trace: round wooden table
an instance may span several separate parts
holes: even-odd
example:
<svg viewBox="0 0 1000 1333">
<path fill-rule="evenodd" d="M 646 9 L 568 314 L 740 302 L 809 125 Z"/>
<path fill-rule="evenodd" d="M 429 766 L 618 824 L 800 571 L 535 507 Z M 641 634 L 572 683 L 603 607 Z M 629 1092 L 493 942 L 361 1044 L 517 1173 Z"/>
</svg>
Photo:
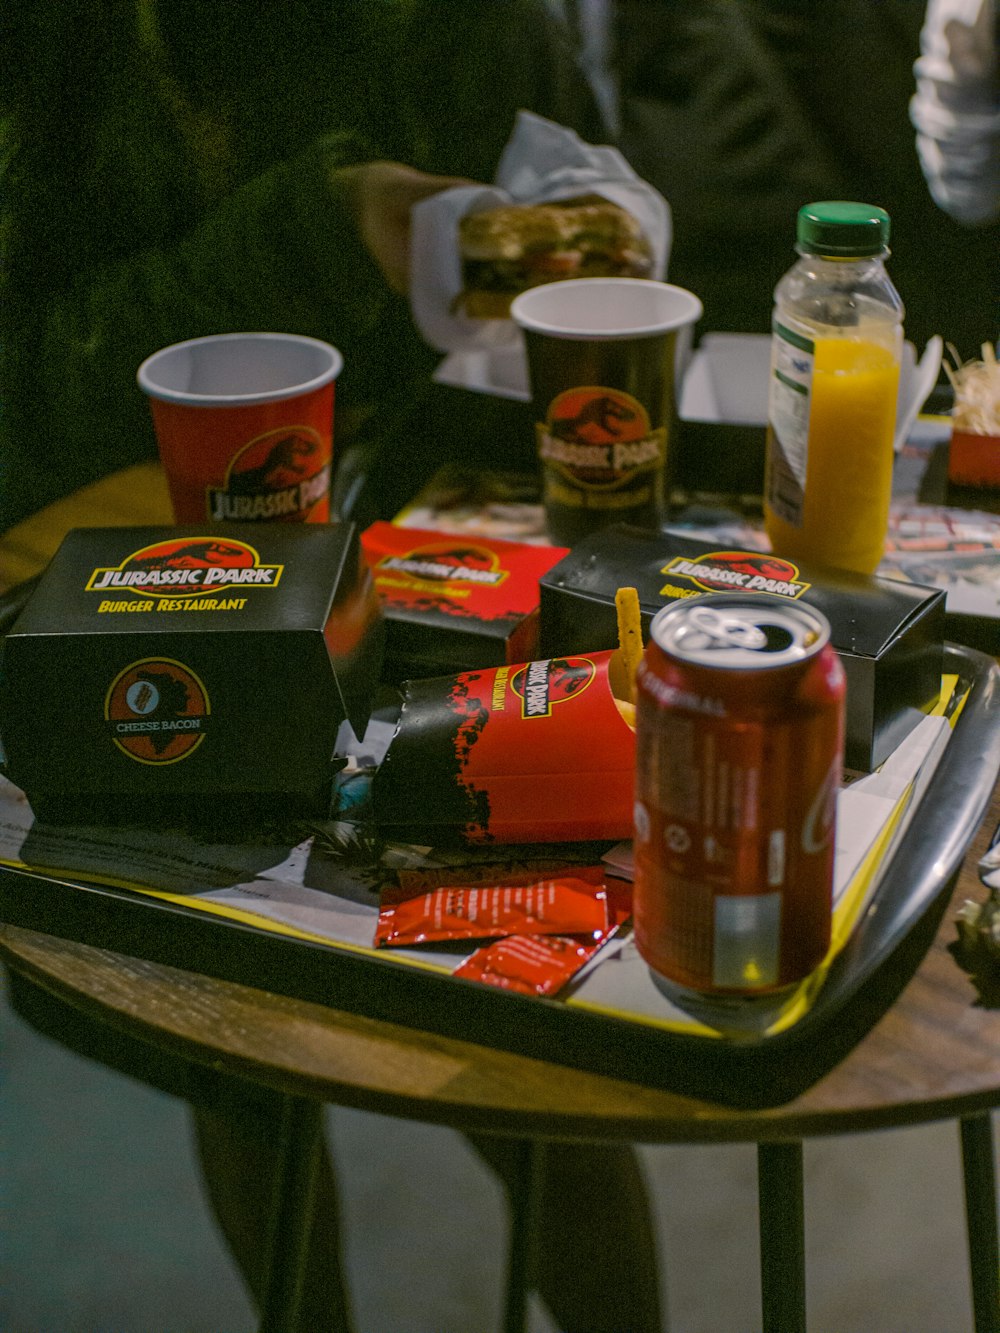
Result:
<svg viewBox="0 0 1000 1333">
<path fill-rule="evenodd" d="M 841 1061 L 807 1090 L 785 1104 L 758 1110 L 741 1110 L 551 1064 L 132 958 L 10 926 L 0 926 L 0 959 L 50 992 L 98 1020 L 190 1059 L 269 1086 L 288 1098 L 290 1131 L 287 1242 L 293 1253 L 309 1220 L 296 1205 L 325 1102 L 458 1128 L 512 1136 L 525 1144 L 522 1225 L 514 1226 L 505 1328 L 522 1328 L 531 1242 L 531 1182 L 537 1155 L 553 1139 L 648 1143 L 758 1143 L 763 1328 L 783 1333 L 805 1328 L 802 1168 L 802 1139 L 954 1118 L 961 1122 L 976 1330 L 1000 1330 L 1000 1291 L 990 1110 L 1000 1103 L 1000 1013 L 980 1003 L 975 986 L 948 949 L 956 937 L 953 909 L 947 910 L 931 946 L 897 999 Z M 151 465 L 112 480 L 111 492 L 123 507 L 101 504 L 102 487 L 92 488 L 84 519 L 76 511 L 66 525 L 101 521 L 140 523 L 170 521 L 159 471 Z M 54 549 L 65 517 L 46 512 L 0 540 L 0 568 L 11 583 L 35 571 Z M 986 896 L 975 867 L 1000 817 L 1000 787 L 961 871 L 952 904 Z M 286 1330 L 295 1297 L 286 1287 L 277 1291 L 262 1327 Z"/>
</svg>

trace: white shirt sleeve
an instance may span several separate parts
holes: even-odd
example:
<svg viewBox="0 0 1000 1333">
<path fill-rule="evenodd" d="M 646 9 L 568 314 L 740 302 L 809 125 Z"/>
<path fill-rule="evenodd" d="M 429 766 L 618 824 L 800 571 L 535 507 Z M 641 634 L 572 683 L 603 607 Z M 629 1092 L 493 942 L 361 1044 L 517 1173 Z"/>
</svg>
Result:
<svg viewBox="0 0 1000 1333">
<path fill-rule="evenodd" d="M 917 132 L 917 149 L 924 174 L 935 202 L 954 219 L 967 224 L 987 223 L 1000 216 L 1000 72 L 997 0 L 929 0 L 921 36 L 921 54 L 915 65 L 916 92 L 910 105 L 911 118 Z"/>
<path fill-rule="evenodd" d="M 612 0 L 545 0 L 546 5 L 552 15 L 571 35 L 576 46 L 578 63 L 594 94 L 606 124 L 611 133 L 617 136 L 620 131 L 619 97 L 614 63 L 612 31 Z"/>
</svg>

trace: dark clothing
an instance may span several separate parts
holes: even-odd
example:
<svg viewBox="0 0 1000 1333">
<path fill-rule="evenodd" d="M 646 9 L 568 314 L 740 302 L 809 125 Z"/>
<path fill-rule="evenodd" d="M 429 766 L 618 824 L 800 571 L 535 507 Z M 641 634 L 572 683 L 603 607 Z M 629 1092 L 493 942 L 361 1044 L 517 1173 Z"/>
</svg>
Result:
<svg viewBox="0 0 1000 1333">
<path fill-rule="evenodd" d="M 675 228 L 669 278 L 699 293 L 705 305 L 704 330 L 767 332 L 774 284 L 794 261 L 795 217 L 800 205 L 821 199 L 852 199 L 884 206 L 892 221 L 890 272 L 906 306 L 906 332 L 919 348 L 937 332 L 969 358 L 1000 332 L 1000 225 L 973 230 L 959 226 L 936 207 L 923 180 L 909 113 L 924 5 L 914 0 L 838 0 L 833 4 L 809 4 L 799 0 L 615 0 L 623 148 L 636 170 L 670 200 Z"/>
<path fill-rule="evenodd" d="M 349 440 L 366 440 L 371 466 L 391 440 L 408 449 L 406 424 L 437 357 L 413 328 L 406 299 L 392 294 L 362 243 L 331 174 L 336 168 L 375 159 L 397 160 L 429 172 L 490 180 L 519 108 L 530 108 L 599 138 L 598 114 L 560 34 L 530 0 L 493 0 L 487 5 L 441 0 L 298 0 L 280 8 L 227 5 L 224 0 L 114 5 L 107 0 L 52 7 L 33 0 L 3 20 L 2 212 L 0 530 L 77 486 L 156 453 L 148 407 L 134 380 L 143 357 L 171 342 L 220 331 L 275 330 L 313 335 L 336 344 L 346 361 L 337 389 L 335 436 L 340 455 Z"/>
</svg>

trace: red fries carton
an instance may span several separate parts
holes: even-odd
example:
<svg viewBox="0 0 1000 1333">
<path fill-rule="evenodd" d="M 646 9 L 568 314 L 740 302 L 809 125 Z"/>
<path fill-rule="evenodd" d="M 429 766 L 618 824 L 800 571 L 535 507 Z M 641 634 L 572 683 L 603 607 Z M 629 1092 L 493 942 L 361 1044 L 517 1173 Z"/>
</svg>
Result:
<svg viewBox="0 0 1000 1333">
<path fill-rule="evenodd" d="M 475 535 L 453 535 L 437 531 L 399 527 L 387 522 L 376 522 L 362 534 L 362 548 L 373 574 L 387 624 L 385 677 L 394 680 L 525 661 L 537 653 L 540 577 L 568 553 L 566 548 L 525 544 Z"/>
<path fill-rule="evenodd" d="M 625 696 L 625 668 L 618 650 L 605 650 L 406 683 L 398 728 L 374 780 L 372 792 L 375 820 L 384 836 L 399 840 L 515 843 L 613 840 L 631 836 L 635 749 L 627 704 L 620 707 L 617 698 Z"/>
</svg>

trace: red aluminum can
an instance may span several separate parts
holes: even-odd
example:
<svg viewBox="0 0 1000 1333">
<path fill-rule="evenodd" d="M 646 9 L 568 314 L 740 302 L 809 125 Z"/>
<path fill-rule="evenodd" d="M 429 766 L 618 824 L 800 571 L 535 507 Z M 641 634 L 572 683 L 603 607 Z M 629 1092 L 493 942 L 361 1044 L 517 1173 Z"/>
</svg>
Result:
<svg viewBox="0 0 1000 1333">
<path fill-rule="evenodd" d="M 829 622 L 814 609 L 782 597 L 733 593 L 675 603 L 655 615 L 638 677 L 634 919 L 637 949 L 652 969 L 670 982 L 694 993 L 749 995 L 781 990 L 809 974 L 823 958 L 830 943 L 836 801 L 843 764 L 845 676 L 829 641 Z"/>
</svg>

